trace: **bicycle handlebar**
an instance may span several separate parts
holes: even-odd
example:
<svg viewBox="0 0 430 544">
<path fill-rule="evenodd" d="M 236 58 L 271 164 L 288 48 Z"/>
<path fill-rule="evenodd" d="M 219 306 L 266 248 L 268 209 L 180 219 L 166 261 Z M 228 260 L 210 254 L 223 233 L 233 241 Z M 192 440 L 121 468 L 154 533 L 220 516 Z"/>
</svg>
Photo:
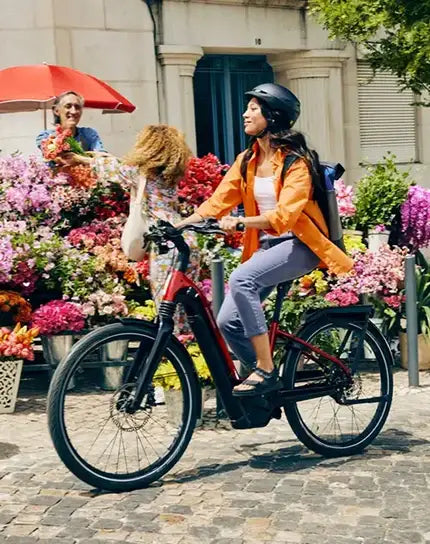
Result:
<svg viewBox="0 0 430 544">
<path fill-rule="evenodd" d="M 168 252 L 170 247 L 166 244 L 171 241 L 178 250 L 178 269 L 184 273 L 188 267 L 190 252 L 190 248 L 181 234 L 185 231 L 191 231 L 203 234 L 226 234 L 219 226 L 216 220 L 212 219 L 208 219 L 198 223 L 189 224 L 181 228 L 176 228 L 169 222 L 159 219 L 155 224 L 150 226 L 148 232 L 144 236 L 144 247 L 151 242 L 156 245 L 160 254 L 164 254 Z"/>
</svg>

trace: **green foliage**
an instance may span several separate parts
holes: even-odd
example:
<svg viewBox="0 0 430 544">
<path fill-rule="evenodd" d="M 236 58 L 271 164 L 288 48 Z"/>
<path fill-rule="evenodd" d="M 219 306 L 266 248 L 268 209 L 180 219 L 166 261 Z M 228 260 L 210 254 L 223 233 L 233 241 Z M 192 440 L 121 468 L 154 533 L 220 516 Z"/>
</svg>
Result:
<svg viewBox="0 0 430 544">
<path fill-rule="evenodd" d="M 367 58 L 374 70 L 390 71 L 398 76 L 403 86 L 412 89 L 416 94 L 430 89 L 430 0 L 310 0 L 311 11 L 316 15 L 319 21 L 329 32 L 331 38 L 338 38 L 364 45 L 368 51 Z"/>
<path fill-rule="evenodd" d="M 418 268 L 416 273 L 417 285 L 417 301 L 418 321 L 419 331 L 430 338 L 430 265 L 426 262 L 425 265 Z"/>
<path fill-rule="evenodd" d="M 410 183 L 408 180 L 409 174 L 406 172 L 400 172 L 394 162 L 395 156 L 388 154 L 383 161 L 374 166 L 367 166 L 368 174 L 360 180 L 357 186 L 355 198 L 356 213 L 355 218 L 358 228 L 365 231 L 369 230 L 378 225 L 390 225 L 393 216 L 401 204 L 406 200 Z"/>
<path fill-rule="evenodd" d="M 305 316 L 306 312 L 318 309 L 325 308 L 332 306 L 330 302 L 326 301 L 322 295 L 310 295 L 306 296 L 289 296 L 283 301 L 280 319 L 280 327 L 285 330 L 291 333 L 296 332 Z M 267 320 L 271 320 L 273 316 L 276 294 L 275 290 L 264 303 L 265 314 Z"/>
</svg>

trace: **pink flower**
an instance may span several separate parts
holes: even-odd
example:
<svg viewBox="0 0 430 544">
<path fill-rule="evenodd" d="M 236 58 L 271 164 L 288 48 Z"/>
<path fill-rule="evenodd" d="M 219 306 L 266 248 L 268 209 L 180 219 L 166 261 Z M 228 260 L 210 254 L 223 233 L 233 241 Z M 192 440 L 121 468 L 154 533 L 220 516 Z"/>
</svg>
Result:
<svg viewBox="0 0 430 544">
<path fill-rule="evenodd" d="M 399 308 L 402 302 L 402 298 L 404 298 L 400 295 L 393 295 L 391 296 L 383 297 L 384 302 L 389 306 L 394 309 L 395 309 Z"/>
<path fill-rule="evenodd" d="M 386 231 L 386 229 L 385 225 L 381 224 L 379 225 L 377 225 L 372 229 L 376 232 L 381 233 Z"/>
<path fill-rule="evenodd" d="M 342 217 L 351 217 L 355 215 L 356 210 L 355 206 L 353 202 L 353 187 L 345 185 L 343 179 L 339 179 L 334 182 L 334 187 L 335 187 L 337 203 L 338 203 L 339 215 Z"/>
<path fill-rule="evenodd" d="M 364 253 L 357 252 L 354 256 L 354 262 L 353 269 L 347 274 L 336 278 L 332 284 L 330 291 L 325 298 L 330 301 L 342 306 L 357 303 L 360 295 L 369 295 L 379 297 L 392 307 L 398 307 L 400 298 L 399 294 L 403 288 L 404 276 L 404 259 L 407 253 L 407 249 L 396 248 L 392 249 L 387 245 L 381 247 L 374 253 L 368 251 Z"/>
<path fill-rule="evenodd" d="M 41 334 L 50 335 L 66 331 L 78 331 L 83 329 L 85 325 L 85 317 L 81 306 L 75 303 L 62 300 L 55 300 L 41 306 L 33 313 L 32 320 L 32 325 L 39 328 Z"/>
</svg>

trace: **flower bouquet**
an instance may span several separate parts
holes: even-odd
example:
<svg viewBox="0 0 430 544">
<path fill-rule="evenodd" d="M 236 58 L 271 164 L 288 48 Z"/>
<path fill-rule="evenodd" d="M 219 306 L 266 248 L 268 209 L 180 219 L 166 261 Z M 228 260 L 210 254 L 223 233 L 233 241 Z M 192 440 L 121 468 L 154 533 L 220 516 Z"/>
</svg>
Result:
<svg viewBox="0 0 430 544">
<path fill-rule="evenodd" d="M 80 143 L 73 138 L 71 129 L 63 129 L 61 125 L 57 124 L 54 132 L 41 142 L 41 149 L 43 157 L 47 161 L 54 161 L 66 153 L 75 153 L 83 156 L 85 153 Z"/>
<path fill-rule="evenodd" d="M 157 311 L 155 303 L 153 300 L 146 300 L 143 304 L 139 304 L 134 301 L 128 301 L 129 313 L 129 317 L 148 321 L 153 322 L 157 316 Z"/>
<path fill-rule="evenodd" d="M 153 381 L 154 386 L 162 387 L 165 391 L 172 390 L 181 390 L 181 383 L 178 375 L 172 364 L 169 361 L 164 363 L 160 364 L 154 376 Z M 192 342 L 187 345 L 187 349 L 192 359 L 199 379 L 199 383 L 203 386 L 213 385 L 213 380 L 206 362 L 197 343 Z"/>
<path fill-rule="evenodd" d="M 74 342 L 76 334 L 83 330 L 86 322 L 84 313 L 80 305 L 64 300 L 53 300 L 39 307 L 32 315 L 32 325 L 37 326 L 40 331 L 44 357 L 51 367 L 55 367 L 71 350 Z"/>
<path fill-rule="evenodd" d="M 383 245 L 376 252 L 368 251 L 363 253 L 357 252 L 354 257 L 353 269 L 347 274 L 338 277 L 330 281 L 330 289 L 324 299 L 338 306 L 346 306 L 358 303 L 361 296 L 367 297 L 369 301 L 375 305 L 376 316 L 386 320 L 388 329 L 390 329 L 398 319 L 403 295 L 404 279 L 404 259 L 408 252 L 406 248 L 395 247 L 391 248 L 387 245 Z"/>
<path fill-rule="evenodd" d="M 53 300 L 41 306 L 33 312 L 31 319 L 32 325 L 39 328 L 40 334 L 50 336 L 68 331 L 76 332 L 81 331 L 85 326 L 85 314 L 81 305 L 71 302 L 63 300 Z"/>
<path fill-rule="evenodd" d="M 67 153 L 72 153 L 83 156 L 87 155 L 79 142 L 74 138 L 70 129 L 63 129 L 60 125 L 56 125 L 55 132 L 41 142 L 41 150 L 45 161 L 52 163 L 62 165 L 61 157 L 65 157 Z M 84 188 L 92 187 L 96 182 L 96 177 L 91 167 L 85 164 L 74 164 L 62 166 L 62 172 L 66 174 L 69 178 L 72 186 Z"/>
</svg>

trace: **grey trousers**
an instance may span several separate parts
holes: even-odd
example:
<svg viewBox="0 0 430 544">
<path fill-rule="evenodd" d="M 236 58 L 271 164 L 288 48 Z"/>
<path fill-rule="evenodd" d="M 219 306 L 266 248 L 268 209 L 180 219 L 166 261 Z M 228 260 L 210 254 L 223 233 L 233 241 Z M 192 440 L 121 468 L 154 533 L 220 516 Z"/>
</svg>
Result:
<svg viewBox="0 0 430 544">
<path fill-rule="evenodd" d="M 229 291 L 220 309 L 217 320 L 221 332 L 233 353 L 241 363 L 247 367 L 254 367 L 256 360 L 255 352 L 249 338 L 267 332 L 267 325 L 261 303 L 270 293 L 277 284 L 295 279 L 313 270 L 318 264 L 320 259 L 304 244 L 294 237 L 288 239 L 276 237 L 261 240 L 261 247 L 249 260 L 242 264 L 231 274 L 229 282 Z"/>
</svg>

